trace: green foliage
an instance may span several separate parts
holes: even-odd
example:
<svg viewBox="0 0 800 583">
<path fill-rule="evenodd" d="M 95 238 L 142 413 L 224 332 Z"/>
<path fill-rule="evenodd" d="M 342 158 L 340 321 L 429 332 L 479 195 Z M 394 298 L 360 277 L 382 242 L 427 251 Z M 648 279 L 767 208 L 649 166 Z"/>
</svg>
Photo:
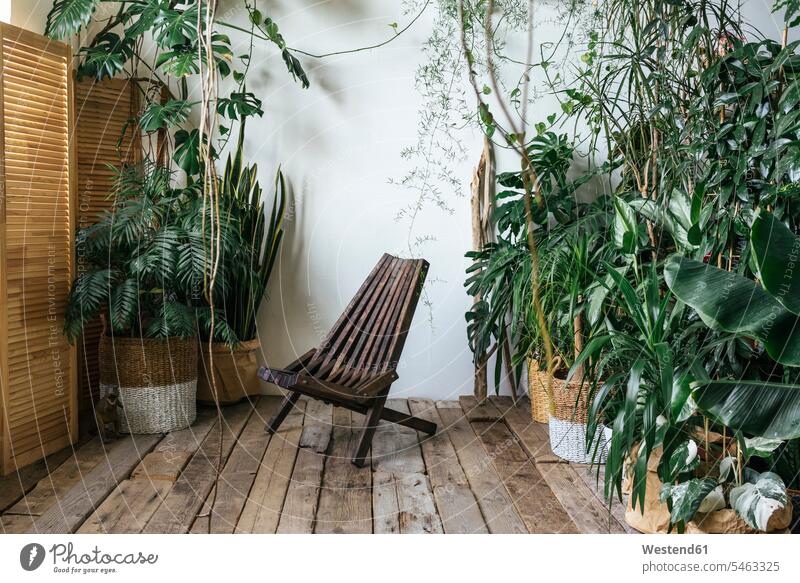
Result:
<svg viewBox="0 0 800 583">
<path fill-rule="evenodd" d="M 800 24 L 800 0 L 774 0 L 772 11 L 776 12 L 782 9 L 786 10 L 784 17 L 787 26 L 794 27 Z"/>
<path fill-rule="evenodd" d="M 201 163 L 199 147 L 200 141 L 199 129 L 193 129 L 189 131 L 181 129 L 175 133 L 175 148 L 173 158 L 178 167 L 191 176 L 199 174 L 201 169 Z"/>
<path fill-rule="evenodd" d="M 218 186 L 221 212 L 226 214 L 225 225 L 236 245 L 220 254 L 224 269 L 218 285 L 215 304 L 221 307 L 225 321 L 232 335 L 243 342 L 256 338 L 256 317 L 274 266 L 283 236 L 283 221 L 286 204 L 286 186 L 280 168 L 276 174 L 271 208 L 268 216 L 257 177 L 257 165 L 244 165 L 243 158 L 244 127 L 241 128 L 237 149 L 228 158 Z M 222 341 L 226 340 L 215 334 L 215 340 Z"/>
<path fill-rule="evenodd" d="M 583 311 L 585 303 L 584 291 L 596 275 L 595 266 L 600 265 L 608 246 L 598 234 L 603 230 L 607 215 L 603 199 L 590 204 L 577 202 L 574 191 L 594 175 L 589 171 L 576 180 L 568 180 L 567 173 L 573 159 L 573 147 L 565 135 L 545 132 L 532 139 L 527 147 L 538 178 L 544 206 L 536 209 L 534 220 L 543 227 L 536 235 L 542 258 L 540 292 L 546 313 L 554 317 L 549 323 L 558 353 L 567 368 L 574 358 L 573 317 Z M 530 307 L 531 287 L 531 266 L 525 231 L 526 223 L 520 171 L 498 174 L 498 184 L 505 189 L 496 194 L 496 207 L 492 217 L 499 234 L 497 241 L 489 243 L 481 250 L 465 254 L 473 262 L 467 270 L 466 288 L 468 295 L 481 298 L 466 315 L 468 340 L 475 357 L 492 352 L 496 355 L 495 386 L 498 390 L 505 356 L 496 346 L 508 341 L 512 349 L 512 363 L 519 372 L 526 358 L 536 356 L 540 350 L 541 332 Z M 549 216 L 557 218 L 553 227 L 547 226 Z"/>
<path fill-rule="evenodd" d="M 660 496 L 662 502 L 666 502 L 670 511 L 670 526 L 677 525 L 679 532 L 683 532 L 686 523 L 691 520 L 709 494 L 714 491 L 717 486 L 717 481 L 709 478 L 694 478 L 676 485 L 668 484 L 663 484 Z"/>
<path fill-rule="evenodd" d="M 98 31 L 78 49 L 79 60 L 78 75 L 101 79 L 124 76 L 131 79 L 143 99 L 142 111 L 138 115 L 139 126 L 145 133 L 165 129 L 175 132 L 174 141 L 166 139 L 160 147 L 175 148 L 172 157 L 178 167 L 187 173 L 190 182 L 197 179 L 202 167 L 199 161 L 199 136 L 193 128 L 180 128 L 189 120 L 191 111 L 199 102 L 189 100 L 189 79 L 200 72 L 201 66 L 207 70 L 213 68 L 222 80 L 233 75 L 234 82 L 227 94 L 220 94 L 215 105 L 220 121 L 214 133 L 220 140 L 219 149 L 226 144 L 231 121 L 239 121 L 251 116 L 263 116 L 261 101 L 252 93 L 244 89 L 252 50 L 240 56 L 235 65 L 230 37 L 219 30 L 225 28 L 249 35 L 251 41 L 262 39 L 278 48 L 289 73 L 306 89 L 310 84 L 300 62 L 287 45 L 275 22 L 245 3 L 255 29 L 247 30 L 216 18 L 213 30 L 208 31 L 205 15 L 208 6 L 195 0 L 179 3 L 162 0 L 145 0 L 115 3 L 116 13 L 95 18 L 95 9 L 105 0 L 54 0 L 47 22 L 46 33 L 54 38 L 67 39 L 86 29 Z M 210 32 L 212 63 L 202 62 L 209 58 L 206 51 L 200 51 L 200 43 Z M 156 48 L 153 54 L 141 54 L 144 37 L 152 38 Z M 149 69 L 148 82 L 143 81 L 138 69 L 143 66 Z M 211 148 L 211 158 L 216 160 L 216 152 Z"/>
<path fill-rule="evenodd" d="M 717 486 L 718 465 L 685 467 L 680 463 L 704 423 L 736 435 L 747 465 L 760 457 L 749 444 L 795 438 L 800 430 L 800 402 L 796 370 L 800 357 L 795 335 L 798 285 L 789 266 L 798 244 L 794 236 L 799 226 L 795 181 L 800 178 L 800 120 L 796 106 L 800 101 L 798 43 L 783 47 L 773 41 L 744 42 L 734 6 L 726 1 L 665 3 L 656 0 L 636 3 L 613 0 L 603 7 L 606 27 L 598 30 L 579 83 L 563 92 L 569 113 L 582 116 L 592 125 L 598 150 L 601 142 L 621 175 L 614 194 L 613 227 L 609 235 L 616 251 L 608 263 L 606 276 L 593 284 L 601 306 L 605 305 L 604 320 L 588 309 L 594 335 L 572 368 L 587 366 L 593 396 L 587 438 L 592 440 L 597 423 L 612 420 L 614 432 L 606 466 L 606 495 L 620 493 L 622 462 L 636 450 L 632 497 L 634 506 L 644 501 L 646 464 L 655 446 L 664 449 L 658 471 L 672 515 L 671 523 L 682 529 Z"/>
<path fill-rule="evenodd" d="M 217 108 L 218 113 L 225 115 L 228 119 L 235 120 L 244 119 L 245 117 L 257 115 L 261 117 L 264 113 L 261 107 L 261 100 L 256 97 L 252 92 L 232 92 L 229 97 L 225 97 L 218 99 Z"/>
<path fill-rule="evenodd" d="M 780 302 L 752 280 L 728 271 L 714 267 L 702 262 L 676 256 L 670 258 L 665 267 L 666 282 L 680 300 L 695 309 L 705 323 L 712 329 L 741 334 L 760 340 L 771 357 L 783 363 L 796 366 L 800 363 L 800 332 L 797 328 L 798 316 L 786 309 Z"/>
<path fill-rule="evenodd" d="M 81 48 L 79 53 L 82 57 L 78 70 L 78 77 L 90 76 L 100 80 L 106 78 L 112 78 L 124 70 L 125 63 L 133 56 L 133 44 L 130 38 L 122 38 L 112 32 L 106 32 L 96 35 L 90 46 Z"/>
<path fill-rule="evenodd" d="M 142 130 L 146 132 L 152 132 L 162 129 L 168 129 L 181 124 L 187 120 L 191 109 L 191 103 L 185 100 L 179 100 L 171 99 L 162 105 L 162 104 L 155 102 L 150 103 L 144 110 L 141 115 L 139 120 L 139 124 Z"/>
<path fill-rule="evenodd" d="M 169 172 L 146 162 L 143 166 L 125 167 L 116 174 L 114 209 L 104 213 L 95 224 L 78 232 L 77 244 L 84 262 L 82 271 L 71 287 L 66 311 L 65 333 L 73 343 L 81 333 L 85 324 L 103 315 L 108 328 L 116 334 L 158 338 L 177 336 L 187 337 L 195 335 L 195 319 L 190 299 L 196 291 L 197 280 L 184 272 L 177 261 L 179 247 L 188 239 L 188 233 L 173 222 L 188 198 L 187 193 L 169 187 Z"/>
<path fill-rule="evenodd" d="M 47 17 L 45 29 L 45 34 L 56 39 L 65 39 L 79 32 L 90 20 L 101 0 L 56 0 Z"/>
</svg>

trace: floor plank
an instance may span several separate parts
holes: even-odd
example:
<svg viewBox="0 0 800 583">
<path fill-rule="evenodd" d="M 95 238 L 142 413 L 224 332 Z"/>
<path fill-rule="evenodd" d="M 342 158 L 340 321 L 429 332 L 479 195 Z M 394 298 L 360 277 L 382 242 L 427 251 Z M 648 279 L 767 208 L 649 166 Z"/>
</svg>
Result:
<svg viewBox="0 0 800 583">
<path fill-rule="evenodd" d="M 274 437 L 264 433 L 264 424 L 280 403 L 274 396 L 226 408 L 222 444 L 224 464 L 218 487 L 214 480 L 218 441 L 215 409 L 202 408 L 193 427 L 164 436 L 127 437 L 105 445 L 95 439 L 84 444 L 73 453 L 68 449 L 0 481 L 0 503 L 8 508 L 0 516 L 0 533 L 43 532 L 116 533 L 163 532 L 211 532 L 368 533 L 633 532 L 624 522 L 624 506 L 615 503 L 610 514 L 602 498 L 602 468 L 599 488 L 595 483 L 597 468 L 568 463 L 551 454 L 547 425 L 531 422 L 527 398 L 515 404 L 509 397 L 491 397 L 482 403 L 469 395 L 456 401 L 434 402 L 428 399 L 390 400 L 387 406 L 436 423 L 439 429 L 434 437 L 382 421 L 375 434 L 367 468 L 358 469 L 350 462 L 365 416 L 303 398 Z M 214 513 L 207 508 L 217 487 Z"/>
<path fill-rule="evenodd" d="M 320 491 L 327 450 L 329 446 L 332 432 L 332 406 L 315 400 L 307 404 L 305 418 L 297 456 L 277 530 L 277 534 L 313 534 L 314 523 L 318 507 Z"/>
<path fill-rule="evenodd" d="M 435 502 L 445 533 L 451 534 L 488 533 L 485 521 L 451 442 L 440 418 L 434 402 L 427 399 L 409 399 L 410 411 L 416 416 L 435 423 L 440 428 L 435 435 L 430 436 L 420 433 L 421 447 L 428 476 L 432 485 Z"/>
<path fill-rule="evenodd" d="M 220 440 L 220 431 L 215 423 L 197 451 L 145 527 L 144 532 L 154 534 L 162 533 L 167 534 L 184 533 L 189 530 L 197 514 L 214 485 Z M 233 449 L 234 445 L 252 412 L 252 406 L 248 401 L 226 408 L 222 429 L 222 460 L 224 464 Z"/>
<path fill-rule="evenodd" d="M 502 481 L 490 461 L 488 461 L 483 446 L 459 407 L 436 405 L 442 422 L 441 430 L 447 432 L 471 489 L 476 498 L 490 533 L 528 533 L 527 528 L 516 510 L 512 500 Z"/>
<path fill-rule="evenodd" d="M 80 527 L 77 532 L 81 534 L 132 534 L 141 532 L 173 485 L 173 480 L 153 479 L 133 479 L 122 481 Z"/>
<path fill-rule="evenodd" d="M 488 456 L 500 476 L 529 532 L 534 533 L 578 533 L 578 529 L 564 509 L 533 462 L 514 438 L 509 428 L 503 422 L 476 422 L 471 424 L 480 438 Z"/>
<path fill-rule="evenodd" d="M 586 485 L 589 491 L 594 494 L 599 504 L 607 514 L 609 509 L 604 497 L 604 474 L 605 466 L 596 467 L 592 467 L 588 465 L 572 464 L 578 476 Z M 627 534 L 640 534 L 636 530 L 629 526 L 625 520 L 625 515 L 627 503 L 627 495 L 624 494 L 622 503 L 615 497 L 609 511 L 617 523 Z M 599 469 L 599 483 L 597 474 Z"/>
<path fill-rule="evenodd" d="M 567 461 L 553 454 L 550 446 L 548 425 L 533 421 L 530 412 L 530 401 L 526 398 L 518 400 L 518 406 L 509 408 L 505 414 L 504 419 L 530 457 L 538 463 L 568 463 Z M 503 403 L 503 397 L 491 397 L 490 401 Z"/>
<path fill-rule="evenodd" d="M 162 435 L 136 435 L 117 440 L 108 450 L 107 456 L 99 463 L 77 484 L 58 499 L 57 503 L 49 508 L 35 520 L 34 531 L 40 533 L 72 533 L 100 506 L 103 500 L 124 480 L 129 476 L 144 455 L 154 448 L 161 439 Z"/>
<path fill-rule="evenodd" d="M 37 517 L 25 514 L 23 515 L 15 515 L 8 514 L 0 516 L 0 526 L 3 534 L 13 534 L 34 533 L 34 522 Z"/>
<path fill-rule="evenodd" d="M 254 412 L 250 417 L 224 467 L 215 490 L 209 494 L 203 511 L 195 521 L 191 531 L 208 533 L 210 520 L 210 533 L 215 534 L 229 534 L 233 533 L 247 500 L 271 436 L 265 431 L 267 421 L 276 413 L 282 402 L 280 397 L 270 396 L 260 398 L 254 406 Z M 212 499 L 214 503 L 213 511 L 209 511 Z"/>
<path fill-rule="evenodd" d="M 83 533 L 140 533 L 169 492 L 181 472 L 215 424 L 216 416 L 210 408 L 204 408 L 198 411 L 197 421 L 188 428 L 170 433 L 161 440 L 154 450 L 144 456 L 132 473 L 130 480 L 142 484 L 132 484 L 127 480 L 119 484 L 115 489 L 78 530 Z"/>
<path fill-rule="evenodd" d="M 72 447 L 67 447 L 4 477 L 0 477 L 0 513 L 4 512 L 20 501 L 35 488 L 40 481 L 53 473 L 68 459 L 72 457 L 75 451 Z"/>
<path fill-rule="evenodd" d="M 364 468 L 358 468 L 350 462 L 359 434 L 359 428 L 364 422 L 364 417 L 341 408 L 335 408 L 333 416 L 334 424 L 331 440 L 330 453 L 325 465 L 315 528 L 316 533 L 372 533 L 372 508 L 371 483 L 372 473 L 369 461 Z"/>
<path fill-rule="evenodd" d="M 275 533 L 279 523 L 290 480 L 298 453 L 298 445 L 302 433 L 306 401 L 299 401 L 293 412 L 288 415 L 277 432 L 271 438 L 234 532 L 241 533 Z"/>
<path fill-rule="evenodd" d="M 34 516 L 39 516 L 52 506 L 77 484 L 81 481 L 123 441 L 116 440 L 108 444 L 103 444 L 99 438 L 94 438 L 78 449 L 75 454 L 67 459 L 50 474 L 44 478 L 28 493 L 8 510 L 7 514 L 28 514 Z"/>
<path fill-rule="evenodd" d="M 482 401 L 472 395 L 463 395 L 459 397 L 459 402 L 466 416 L 468 421 L 472 422 L 483 421 L 498 421 L 502 419 L 502 412 L 488 399 Z"/>
<path fill-rule="evenodd" d="M 373 496 L 374 533 L 443 533 L 441 520 L 437 514 L 432 490 L 425 472 L 425 466 L 416 431 L 396 424 L 383 422 L 376 429 L 372 444 Z M 406 400 L 389 400 L 386 406 L 405 413 L 411 413 Z"/>
<path fill-rule="evenodd" d="M 509 407 L 510 398 L 496 397 L 491 401 L 506 408 L 505 420 L 530 457 L 536 461 L 536 466 L 563 507 L 581 532 L 588 533 L 619 533 L 626 532 L 623 520 L 621 524 L 618 518 L 609 514 L 608 509 L 579 473 L 577 465 L 564 462 L 559 458 L 551 462 L 553 456 L 549 449 L 549 438 L 543 433 L 544 425 L 532 421 L 527 401 L 516 407 Z"/>
</svg>

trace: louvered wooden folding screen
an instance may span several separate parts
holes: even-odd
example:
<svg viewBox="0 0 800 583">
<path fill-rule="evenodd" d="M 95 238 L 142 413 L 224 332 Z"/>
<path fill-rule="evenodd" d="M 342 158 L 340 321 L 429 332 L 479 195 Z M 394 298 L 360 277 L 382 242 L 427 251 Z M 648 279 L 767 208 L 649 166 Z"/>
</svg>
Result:
<svg viewBox="0 0 800 583">
<path fill-rule="evenodd" d="M 124 163 L 134 162 L 140 159 L 140 146 L 137 133 L 130 121 L 138 111 L 137 90 L 133 83 L 123 79 L 108 79 L 100 82 L 89 79 L 79 80 L 75 83 L 76 133 L 77 137 L 78 227 L 86 227 L 95 222 L 99 213 L 110 208 L 113 201 L 109 198 L 113 188 L 114 172 L 108 165 L 119 167 Z M 102 331 L 101 322 L 98 320 L 85 326 L 82 338 L 78 341 L 79 387 L 79 411 L 92 411 L 91 403 L 97 398 L 99 377 L 98 344 Z M 79 248 L 76 260 L 79 273 L 81 269 L 81 254 Z"/>
<path fill-rule="evenodd" d="M 62 332 L 65 303 L 74 268 L 74 231 L 76 212 L 73 196 L 75 181 L 71 132 L 73 107 L 71 67 L 71 52 L 68 46 L 3 23 L 0 28 L 0 178 L 2 189 L 0 196 L 0 378 L 2 397 L 2 473 L 8 473 L 72 443 L 77 436 L 77 374 L 75 349 L 69 346 Z"/>
</svg>

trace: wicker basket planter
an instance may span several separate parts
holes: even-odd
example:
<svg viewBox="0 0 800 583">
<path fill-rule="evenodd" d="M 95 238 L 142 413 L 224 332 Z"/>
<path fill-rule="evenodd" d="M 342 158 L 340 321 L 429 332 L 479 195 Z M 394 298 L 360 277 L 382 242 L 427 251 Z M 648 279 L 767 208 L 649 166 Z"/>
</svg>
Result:
<svg viewBox="0 0 800 583">
<path fill-rule="evenodd" d="M 170 338 L 165 340 L 103 336 L 100 341 L 100 390 L 103 395 L 111 388 L 118 388 L 123 411 L 121 411 L 121 431 L 136 434 L 164 433 L 185 428 L 191 425 L 196 417 L 197 363 L 197 343 L 195 339 Z"/>
<path fill-rule="evenodd" d="M 608 448 L 607 434 L 603 425 L 598 425 L 594 438 L 592 451 L 586 452 L 587 447 L 586 436 L 589 405 L 587 391 L 580 381 L 573 380 L 569 382 L 555 377 L 553 381 L 553 393 L 555 404 L 555 415 L 549 415 L 549 429 L 551 449 L 554 454 L 568 461 L 585 464 L 594 463 L 605 463 Z"/>
<path fill-rule="evenodd" d="M 259 338 L 241 343 L 232 349 L 225 343 L 211 343 L 211 349 L 213 353 L 213 372 L 209 357 L 209 343 L 200 343 L 200 354 L 198 360 L 198 376 L 197 399 L 205 403 L 214 403 L 214 392 L 211 376 L 213 374 L 220 405 L 233 404 L 247 397 L 260 394 L 260 382 L 257 374 L 259 366 L 257 356 L 261 346 Z"/>
<path fill-rule="evenodd" d="M 538 361 L 531 358 L 528 362 L 528 381 L 529 397 L 531 401 L 532 417 L 535 422 L 544 423 L 549 423 L 549 411 L 548 398 L 546 390 L 547 376 L 547 372 L 540 370 L 540 366 Z"/>
</svg>

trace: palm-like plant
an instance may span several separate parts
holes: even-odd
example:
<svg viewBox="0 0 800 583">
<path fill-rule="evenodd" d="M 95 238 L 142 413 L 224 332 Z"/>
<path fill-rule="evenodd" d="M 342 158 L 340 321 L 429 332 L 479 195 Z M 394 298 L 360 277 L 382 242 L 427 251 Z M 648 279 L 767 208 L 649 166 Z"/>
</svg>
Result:
<svg viewBox="0 0 800 583">
<path fill-rule="evenodd" d="M 108 330 L 116 334 L 155 338 L 192 336 L 195 332 L 195 313 L 191 305 L 193 286 L 203 279 L 203 264 L 198 261 L 196 243 L 178 220 L 192 193 L 170 187 L 170 172 L 163 168 L 146 162 L 116 170 L 113 208 L 101 215 L 97 223 L 77 232 L 77 246 L 81 272 L 71 287 L 66 311 L 65 333 L 72 342 L 82 333 L 84 325 L 102 315 Z"/>
</svg>

